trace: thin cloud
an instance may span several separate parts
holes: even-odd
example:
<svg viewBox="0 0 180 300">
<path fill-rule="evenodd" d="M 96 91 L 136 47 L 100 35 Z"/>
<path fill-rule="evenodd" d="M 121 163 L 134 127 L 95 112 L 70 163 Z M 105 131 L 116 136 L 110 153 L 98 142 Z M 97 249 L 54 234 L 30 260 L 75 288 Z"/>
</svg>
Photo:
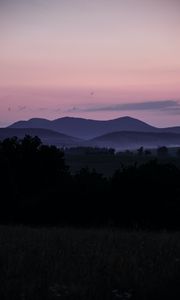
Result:
<svg viewBox="0 0 180 300">
<path fill-rule="evenodd" d="M 143 110 L 145 111 L 149 110 L 156 111 L 165 111 L 180 113 L 180 102 L 176 100 L 165 100 L 163 101 L 153 101 L 141 102 L 129 103 L 125 103 L 109 105 L 93 105 L 95 106 L 80 108 L 82 107 L 76 107 L 76 111 L 87 112 L 116 111 L 139 111 Z M 71 109 L 72 112 L 75 109 Z"/>
<path fill-rule="evenodd" d="M 180 104 L 179 106 L 173 107 L 168 110 L 168 114 L 169 113 L 176 115 L 179 115 L 180 113 Z M 166 109 L 165 111 L 167 111 Z"/>
<path fill-rule="evenodd" d="M 41 107 L 37 108 L 38 113 L 39 112 L 43 112 L 48 110 L 48 108 L 46 107 Z"/>
<path fill-rule="evenodd" d="M 18 106 L 18 111 L 23 111 L 27 109 L 27 107 L 25 106 Z"/>
<path fill-rule="evenodd" d="M 17 111 L 20 112 L 24 111 L 29 112 L 42 112 L 50 110 L 46 107 L 40 107 L 34 108 L 26 106 L 20 105 L 17 107 Z"/>
</svg>

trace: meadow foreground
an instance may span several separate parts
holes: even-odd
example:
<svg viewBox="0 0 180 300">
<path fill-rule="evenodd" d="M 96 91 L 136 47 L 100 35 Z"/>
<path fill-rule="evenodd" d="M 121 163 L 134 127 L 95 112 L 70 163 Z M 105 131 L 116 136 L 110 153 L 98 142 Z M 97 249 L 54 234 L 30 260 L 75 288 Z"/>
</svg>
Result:
<svg viewBox="0 0 180 300">
<path fill-rule="evenodd" d="M 123 231 L 110 229 L 92 229 L 44 228 L 37 228 L 0 226 L 0 299 L 16 300 L 63 299 L 95 300 L 136 299 L 179 299 L 180 295 L 180 232 L 164 232 Z"/>
</svg>

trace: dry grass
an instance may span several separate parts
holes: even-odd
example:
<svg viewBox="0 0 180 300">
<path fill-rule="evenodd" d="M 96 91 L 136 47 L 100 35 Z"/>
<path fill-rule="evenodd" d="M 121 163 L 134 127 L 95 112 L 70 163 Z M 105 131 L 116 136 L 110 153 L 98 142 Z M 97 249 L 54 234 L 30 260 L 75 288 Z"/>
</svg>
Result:
<svg viewBox="0 0 180 300">
<path fill-rule="evenodd" d="M 18 300 L 75 299 L 83 300 L 148 299 L 180 299 L 180 233 L 159 232 L 159 233 L 135 231 L 131 232 L 106 229 L 100 230 L 56 229 L 35 229 L 19 227 L 12 227 L 0 226 L 0 299 Z"/>
</svg>

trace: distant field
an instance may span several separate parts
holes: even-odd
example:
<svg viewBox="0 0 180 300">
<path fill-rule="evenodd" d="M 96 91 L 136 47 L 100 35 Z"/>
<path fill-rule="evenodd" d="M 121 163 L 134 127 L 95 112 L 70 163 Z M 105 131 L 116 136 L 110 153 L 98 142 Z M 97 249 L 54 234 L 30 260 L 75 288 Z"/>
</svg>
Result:
<svg viewBox="0 0 180 300">
<path fill-rule="evenodd" d="M 0 226 L 0 276 L 1 280 L 0 289 L 0 299 L 17 300 L 63 299 L 96 300 L 135 299 L 180 299 L 180 233 L 162 232 L 157 233 L 136 231 L 131 232 L 106 229 L 100 230 L 56 229 L 57 228 L 47 229 L 34 229 L 19 227 L 10 227 Z"/>
<path fill-rule="evenodd" d="M 110 176 L 118 169 L 122 167 L 123 164 L 124 166 L 133 165 L 134 163 L 141 164 L 146 163 L 151 160 L 156 159 L 163 163 L 172 163 L 179 167 L 180 167 L 180 156 L 179 159 L 176 155 L 176 153 L 179 148 L 169 148 L 168 151 L 169 155 L 166 157 L 158 157 L 156 153 L 156 149 L 151 149 L 151 155 L 145 155 L 139 156 L 136 151 L 129 151 L 123 152 L 113 155 L 102 153 L 96 153 L 98 154 L 90 153 L 78 153 L 74 154 L 65 152 L 65 159 L 66 163 L 70 168 L 73 174 L 77 172 L 82 168 L 86 168 L 87 167 L 91 169 L 95 169 L 96 171 L 105 175 Z"/>
</svg>

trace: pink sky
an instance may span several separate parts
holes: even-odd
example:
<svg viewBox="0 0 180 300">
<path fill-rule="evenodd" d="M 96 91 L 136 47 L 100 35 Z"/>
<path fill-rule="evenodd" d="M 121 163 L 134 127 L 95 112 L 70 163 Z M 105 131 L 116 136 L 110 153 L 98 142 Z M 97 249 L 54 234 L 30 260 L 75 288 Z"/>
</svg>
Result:
<svg viewBox="0 0 180 300">
<path fill-rule="evenodd" d="M 137 117 L 155 125 L 162 126 L 180 124 L 180 33 L 180 0 L 174 0 L 87 0 L 0 0 L 0 38 L 1 42 L 0 55 L 0 127 L 20 119 L 27 119 L 33 117 L 44 117 L 52 119 L 67 115 L 101 119 L 112 118 L 127 115 Z M 172 100 L 177 101 L 177 109 L 152 109 L 104 110 L 103 107 L 115 106 L 116 104 L 165 101 Z M 103 109 L 96 110 L 96 106 Z"/>
</svg>

